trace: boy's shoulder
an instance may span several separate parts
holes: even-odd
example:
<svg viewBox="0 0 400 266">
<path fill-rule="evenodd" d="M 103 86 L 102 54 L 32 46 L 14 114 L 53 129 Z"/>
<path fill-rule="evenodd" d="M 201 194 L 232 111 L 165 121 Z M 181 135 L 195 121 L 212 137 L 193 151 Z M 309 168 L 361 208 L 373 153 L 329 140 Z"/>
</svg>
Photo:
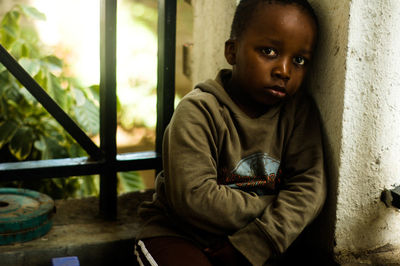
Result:
<svg viewBox="0 0 400 266">
<path fill-rule="evenodd" d="M 179 103 L 179 105 L 187 104 L 192 105 L 200 105 L 216 103 L 217 101 L 216 97 L 212 94 L 208 92 L 206 92 L 197 87 L 195 87 L 195 88 L 184 96 Z"/>
<path fill-rule="evenodd" d="M 192 91 L 191 91 L 182 98 L 179 105 L 185 105 L 189 104 L 200 105 L 210 108 L 214 107 L 218 107 L 221 105 L 229 103 L 231 100 L 229 96 L 226 92 L 221 83 L 217 80 L 209 79 L 196 85 Z"/>
<path fill-rule="evenodd" d="M 203 115 L 208 116 L 208 115 L 215 116 L 220 113 L 221 109 L 220 104 L 214 95 L 208 92 L 206 92 L 196 87 L 182 98 L 176 107 L 174 114 L 176 116 L 182 117 Z"/>
</svg>

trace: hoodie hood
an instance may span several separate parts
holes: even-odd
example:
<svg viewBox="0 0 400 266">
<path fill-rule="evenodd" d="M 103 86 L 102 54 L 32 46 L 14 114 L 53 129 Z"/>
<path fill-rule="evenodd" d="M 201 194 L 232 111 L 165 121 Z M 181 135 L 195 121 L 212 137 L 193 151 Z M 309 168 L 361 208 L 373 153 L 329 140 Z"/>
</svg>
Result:
<svg viewBox="0 0 400 266">
<path fill-rule="evenodd" d="M 224 81 L 225 81 L 229 80 L 232 74 L 232 71 L 227 69 L 222 69 L 218 74 L 214 80 L 213 79 L 209 79 L 204 82 L 197 84 L 196 88 L 201 90 L 201 91 L 209 93 L 215 96 L 219 102 L 223 105 L 227 106 L 229 109 L 234 110 L 239 109 L 227 92 L 224 87 Z"/>
<path fill-rule="evenodd" d="M 223 86 L 230 80 L 232 74 L 232 70 L 226 69 L 222 69 L 218 74 L 215 79 L 209 79 L 204 82 L 198 84 L 195 88 L 208 93 L 212 94 L 221 104 L 225 106 L 233 113 L 239 116 L 244 117 L 248 117 L 248 115 L 243 112 L 239 107 L 232 99 L 228 93 Z M 270 118 L 278 113 L 281 108 L 282 103 L 270 107 L 267 112 L 259 117 L 253 119 Z"/>
</svg>

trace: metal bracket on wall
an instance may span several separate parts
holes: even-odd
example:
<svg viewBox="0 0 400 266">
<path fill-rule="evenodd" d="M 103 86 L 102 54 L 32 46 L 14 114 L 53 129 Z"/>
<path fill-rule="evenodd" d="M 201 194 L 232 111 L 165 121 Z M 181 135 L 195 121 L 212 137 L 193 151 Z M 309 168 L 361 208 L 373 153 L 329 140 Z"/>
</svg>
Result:
<svg viewBox="0 0 400 266">
<path fill-rule="evenodd" d="M 182 54 L 183 58 L 182 69 L 183 67 L 183 73 L 187 78 L 191 79 L 192 74 L 193 56 L 193 43 L 187 43 L 183 44 Z"/>
<path fill-rule="evenodd" d="M 386 189 L 382 192 L 381 196 L 381 200 L 384 202 L 387 207 L 393 207 L 399 209 L 400 209 L 400 186 L 398 186 L 393 189 L 388 190 Z"/>
</svg>

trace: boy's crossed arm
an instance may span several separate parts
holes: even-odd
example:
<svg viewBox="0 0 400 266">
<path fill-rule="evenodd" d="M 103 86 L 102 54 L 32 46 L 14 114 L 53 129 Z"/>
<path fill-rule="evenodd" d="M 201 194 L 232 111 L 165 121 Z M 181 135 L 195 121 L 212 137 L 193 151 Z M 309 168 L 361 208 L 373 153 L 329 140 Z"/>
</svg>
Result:
<svg viewBox="0 0 400 266">
<path fill-rule="evenodd" d="M 326 180 L 324 172 L 323 154 L 319 118 L 317 114 L 316 109 L 312 103 L 308 103 L 309 106 L 296 115 L 296 125 L 293 131 L 292 137 L 288 143 L 285 158 L 285 169 L 284 178 L 285 182 L 278 195 L 271 204 L 267 206 L 262 215 L 229 237 L 232 244 L 245 255 L 248 260 L 254 265 L 262 265 L 273 253 L 278 254 L 283 253 L 304 229 L 320 212 L 324 203 L 326 196 Z"/>
<path fill-rule="evenodd" d="M 178 107 L 164 137 L 164 145 L 163 150 L 169 154 L 164 154 L 164 170 L 166 177 L 165 184 L 167 201 L 177 215 L 187 222 L 203 230 L 221 235 L 226 235 L 232 233 L 245 226 L 263 213 L 266 207 L 275 196 L 259 196 L 228 187 L 217 183 L 217 163 L 213 155 L 217 154 L 217 148 L 212 144 L 218 136 L 215 125 L 223 121 L 215 121 L 216 117 L 209 114 L 206 108 L 197 102 L 183 101 Z"/>
</svg>

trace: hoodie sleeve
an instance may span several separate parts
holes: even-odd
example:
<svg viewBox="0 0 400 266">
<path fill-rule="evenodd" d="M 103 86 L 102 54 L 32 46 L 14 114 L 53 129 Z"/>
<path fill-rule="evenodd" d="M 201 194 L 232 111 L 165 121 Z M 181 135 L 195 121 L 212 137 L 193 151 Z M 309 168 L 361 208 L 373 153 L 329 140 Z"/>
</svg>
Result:
<svg viewBox="0 0 400 266">
<path fill-rule="evenodd" d="M 253 265 L 263 265 L 271 256 L 283 253 L 304 229 L 318 214 L 322 208 L 326 195 L 326 183 L 324 171 L 323 154 L 321 139 L 320 124 L 318 115 L 315 105 L 305 102 L 295 116 L 295 126 L 286 147 L 286 152 L 283 157 L 285 183 L 277 196 L 270 205 L 268 205 L 262 214 L 247 225 L 230 236 L 229 238 L 234 247 L 238 249 Z"/>
<path fill-rule="evenodd" d="M 261 215 L 266 207 L 272 201 L 272 196 L 260 196 L 233 189 L 217 183 L 217 171 L 218 157 L 217 144 L 219 136 L 218 123 L 223 123 L 217 104 L 210 104 L 215 99 L 195 99 L 196 95 L 182 100 L 175 111 L 172 119 L 164 135 L 163 148 L 163 163 L 165 179 L 164 184 L 166 201 L 176 215 L 186 222 L 196 227 L 209 232 L 221 235 L 226 235 L 234 232 L 242 228 Z"/>
</svg>

